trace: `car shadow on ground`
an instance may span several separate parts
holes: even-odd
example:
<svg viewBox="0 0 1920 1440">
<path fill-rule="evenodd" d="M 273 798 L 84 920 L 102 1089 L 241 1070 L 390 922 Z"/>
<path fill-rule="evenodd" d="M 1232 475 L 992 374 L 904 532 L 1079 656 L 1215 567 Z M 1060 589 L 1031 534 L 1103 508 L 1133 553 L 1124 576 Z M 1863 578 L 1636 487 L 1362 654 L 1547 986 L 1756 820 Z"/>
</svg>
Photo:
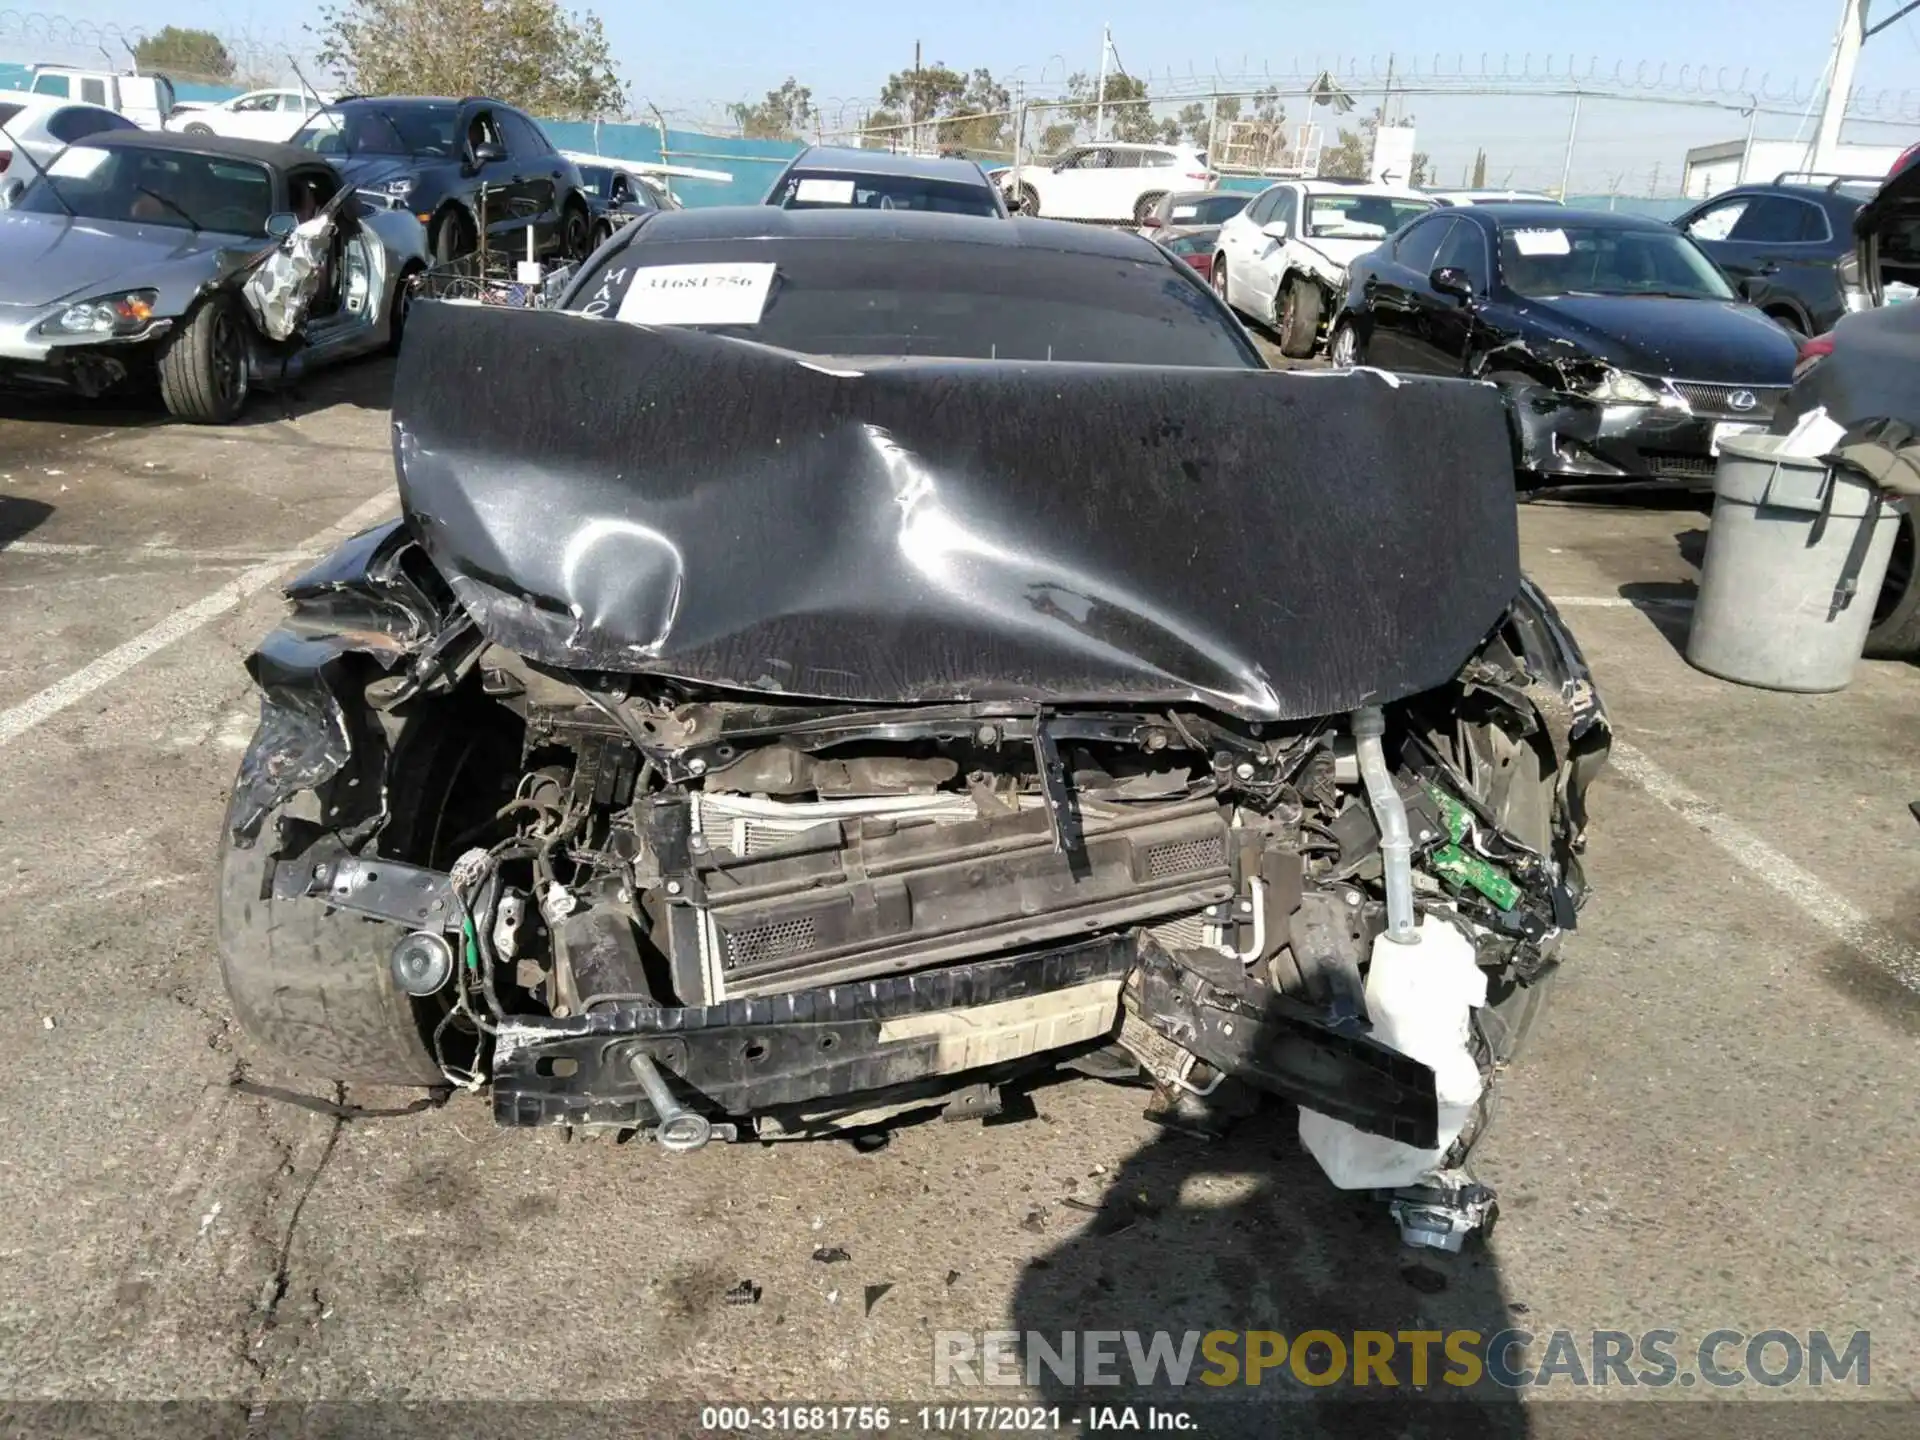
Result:
<svg viewBox="0 0 1920 1440">
<path fill-rule="evenodd" d="M 29 535 L 54 514 L 54 507 L 42 501 L 12 496 L 0 496 L 0 551 Z"/>
<path fill-rule="evenodd" d="M 189 427 L 169 415 L 156 390 L 131 391 L 90 399 L 63 393 L 36 394 L 0 393 L 0 419 L 115 429 L 206 428 L 240 429 L 302 418 L 308 414 L 342 405 L 385 411 L 391 399 L 394 363 L 389 357 L 374 357 L 323 369 L 307 377 L 269 390 L 256 381 L 242 414 L 227 427 Z"/>
<path fill-rule="evenodd" d="M 1297 1111 L 1274 1101 L 1224 1139 L 1204 1140 L 1169 1129 L 1148 1143 L 1111 1174 L 1097 1214 L 1063 1205 L 1037 1207 L 1045 1228 L 1072 1231 L 1022 1273 L 1011 1301 L 1011 1327 L 1025 1337 L 1037 1332 L 1050 1354 L 1060 1354 L 1064 1332 L 1075 1332 L 1080 1357 L 1066 1378 L 1029 1358 L 1023 1378 L 1068 1416 L 1087 1417 L 1102 1406 L 1187 1410 L 1205 1436 L 1369 1433 L 1508 1437 L 1527 1434 L 1526 1414 L 1512 1394 L 1448 1361 L 1441 1335 L 1470 1330 L 1483 1342 L 1511 1326 L 1524 1326 L 1526 1306 L 1509 1303 L 1490 1249 L 1476 1237 L 1459 1256 L 1403 1246 L 1385 1204 L 1370 1193 L 1335 1190 L 1297 1140 Z M 1184 1384 L 1168 1384 L 1164 1368 L 1140 1384 L 1125 1336 L 1149 1355 L 1158 1331 L 1176 1351 L 1195 1335 L 1192 1366 Z M 1374 1332 L 1391 1340 L 1390 1389 L 1375 1368 L 1365 1388 L 1353 1385 L 1356 1332 Z M 1122 1332 L 1108 1341 L 1119 1383 L 1088 1383 L 1085 1349 L 1090 1331 Z M 1434 1332 L 1424 1386 L 1416 1388 L 1411 1343 L 1398 1340 L 1404 1332 Z M 1272 1332 L 1257 1343 L 1277 1359 L 1247 1386 L 1248 1332 Z M 1220 1384 L 1227 1367 L 1209 1361 L 1206 1342 L 1238 1360 L 1230 1383 Z M 1300 1368 L 1323 1383 L 1302 1383 L 1293 1365 Z M 1230 1339 L 1199 1340 L 1220 1331 L 1240 1332 Z"/>
</svg>

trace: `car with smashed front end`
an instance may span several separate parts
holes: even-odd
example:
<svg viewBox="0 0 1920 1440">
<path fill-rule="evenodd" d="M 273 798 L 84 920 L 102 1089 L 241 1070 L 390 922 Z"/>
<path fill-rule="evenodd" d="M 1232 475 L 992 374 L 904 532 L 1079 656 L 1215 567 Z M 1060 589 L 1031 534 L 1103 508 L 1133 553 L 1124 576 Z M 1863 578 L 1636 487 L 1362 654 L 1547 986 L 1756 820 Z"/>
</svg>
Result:
<svg viewBox="0 0 1920 1440">
<path fill-rule="evenodd" d="M 144 131 L 95 133 L 57 153 L 0 216 L 0 387 L 37 393 L 64 390 L 86 396 L 152 383 L 175 418 L 221 424 L 238 418 L 252 389 L 285 385 L 320 366 L 399 345 L 411 277 L 426 266 L 425 235 L 417 221 L 401 213 L 363 214 L 333 168 L 309 153 L 268 142 Z"/>
<path fill-rule="evenodd" d="M 392 425 L 402 518 L 357 537 L 288 588 L 293 613 L 250 658 L 263 709 L 227 813 L 219 943 L 235 1012 L 253 1038 L 299 1069 L 342 1080 L 489 1085 L 500 1123 L 651 1132 L 666 1146 L 827 1134 L 919 1111 L 988 1114 L 1003 1092 L 1068 1068 L 1145 1084 L 1166 1121 L 1217 1130 L 1269 1091 L 1330 1132 L 1342 1184 L 1451 1174 L 1480 1127 L 1483 1081 L 1512 1056 L 1577 915 L 1585 791 L 1607 748 L 1607 722 L 1577 645 L 1519 569 L 1507 431 L 1497 390 L 1470 382 L 1271 372 L 1232 316 L 1183 262 L 1139 236 L 1043 221 L 764 206 L 642 216 L 599 251 L 552 312 L 419 303 L 396 377 Z M 1411 964 L 1459 1003 L 1441 1056 L 1385 1043 L 1373 981 Z"/>
<path fill-rule="evenodd" d="M 1731 435 L 1764 431 L 1791 382 L 1796 346 L 1786 331 L 1741 296 L 1693 240 L 1656 220 L 1630 214 L 1514 204 L 1449 207 L 1413 221 L 1373 252 L 1353 261 L 1343 308 L 1333 323 L 1329 354 L 1335 366 L 1373 365 L 1397 373 L 1481 377 L 1499 385 L 1511 401 L 1520 481 L 1525 490 L 1596 485 L 1612 488 L 1711 488 L 1720 441 Z"/>
</svg>

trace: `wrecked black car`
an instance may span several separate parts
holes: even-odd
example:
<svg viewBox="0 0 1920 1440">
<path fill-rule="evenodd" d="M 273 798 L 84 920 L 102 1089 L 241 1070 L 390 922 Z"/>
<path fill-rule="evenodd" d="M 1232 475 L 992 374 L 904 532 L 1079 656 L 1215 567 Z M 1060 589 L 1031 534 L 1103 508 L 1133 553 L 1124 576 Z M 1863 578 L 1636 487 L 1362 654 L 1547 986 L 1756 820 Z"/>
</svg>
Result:
<svg viewBox="0 0 1920 1440">
<path fill-rule="evenodd" d="M 644 216 L 585 266 L 559 312 L 420 303 L 396 379 L 393 434 L 403 519 L 358 537 L 290 586 L 291 616 L 250 658 L 263 710 L 228 813 L 219 933 L 227 983 L 245 1029 L 295 1067 L 336 1079 L 488 1086 L 501 1123 L 647 1132 L 674 1151 L 723 1137 L 816 1136 L 924 1110 L 989 1114 L 1002 1090 L 1062 1067 L 1149 1084 L 1156 1115 L 1217 1130 L 1266 1090 L 1303 1106 L 1303 1131 L 1340 1184 L 1407 1185 L 1457 1164 L 1483 1120 L 1485 1078 L 1514 1052 L 1580 904 L 1583 799 L 1609 737 L 1581 652 L 1519 568 L 1507 432 L 1499 392 L 1479 383 L 1267 372 L 1240 327 L 1186 266 L 1142 238 L 1047 222 L 760 207 Z"/>
</svg>

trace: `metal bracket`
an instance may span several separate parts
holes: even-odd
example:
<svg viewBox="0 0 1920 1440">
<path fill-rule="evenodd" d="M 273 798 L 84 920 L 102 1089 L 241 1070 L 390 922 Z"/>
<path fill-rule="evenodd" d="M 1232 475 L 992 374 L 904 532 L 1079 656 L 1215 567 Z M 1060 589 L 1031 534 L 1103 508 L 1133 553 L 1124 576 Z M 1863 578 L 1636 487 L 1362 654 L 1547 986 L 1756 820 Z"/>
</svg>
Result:
<svg viewBox="0 0 1920 1440">
<path fill-rule="evenodd" d="M 272 894 L 277 899 L 315 898 L 337 908 L 416 929 L 459 930 L 461 909 L 455 901 L 449 875 L 395 861 L 341 854 L 294 861 L 278 861 L 273 869 Z"/>
<path fill-rule="evenodd" d="M 1447 1172 L 1435 1177 L 1437 1184 L 1400 1188 L 1390 1192 L 1389 1213 L 1399 1225 L 1403 1244 L 1413 1247 L 1431 1248 L 1458 1254 L 1468 1236 L 1476 1232 L 1489 1237 L 1498 1214 L 1496 1194 L 1491 1188 L 1469 1181 L 1462 1172 Z"/>
<path fill-rule="evenodd" d="M 1084 837 L 1078 811 L 1062 758 L 1048 726 L 1050 718 L 1043 712 L 1035 716 L 1033 739 L 1036 768 L 1046 802 L 1050 829 L 1055 850 L 1062 854 L 1084 856 Z"/>
</svg>

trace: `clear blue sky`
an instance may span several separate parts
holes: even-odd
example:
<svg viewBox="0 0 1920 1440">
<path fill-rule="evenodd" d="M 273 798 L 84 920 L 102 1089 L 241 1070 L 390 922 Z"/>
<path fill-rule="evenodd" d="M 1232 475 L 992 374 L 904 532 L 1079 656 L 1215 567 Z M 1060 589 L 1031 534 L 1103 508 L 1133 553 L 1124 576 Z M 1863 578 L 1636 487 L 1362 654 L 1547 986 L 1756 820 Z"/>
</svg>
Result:
<svg viewBox="0 0 1920 1440">
<path fill-rule="evenodd" d="M 917 40 L 927 61 L 993 71 L 1055 86 L 1064 72 L 1097 66 L 1102 23 L 1111 24 L 1119 56 L 1133 73 L 1290 72 L 1335 61 L 1419 57 L 1421 67 L 1463 55 L 1469 68 L 1531 54 L 1536 72 L 1550 51 L 1563 70 L 1569 56 L 1616 65 L 1725 70 L 1729 81 L 1770 73 L 1777 89 L 1797 78 L 1804 92 L 1823 72 L 1841 0 L 1603 0 L 1394 0 L 1308 5 L 1279 0 L 1216 0 L 1203 6 L 1158 0 L 814 0 L 723 0 L 615 5 L 598 6 L 635 97 L 679 115 L 758 95 L 792 74 L 809 87 L 828 115 L 872 97 L 891 71 L 911 65 Z M 1405 103 L 1446 179 L 1484 145 L 1495 180 L 1510 169 L 1516 184 L 1557 183 L 1569 115 L 1566 100 L 1418 97 Z M 1672 178 L 1686 145 L 1740 137 L 1746 122 L 1735 114 L 1590 103 L 1576 147 L 1575 188 L 1604 188 L 1617 175 L 1643 187 L 1656 163 Z M 309 0 L 14 0 L 80 19 L 153 29 L 169 22 L 295 42 L 319 8 Z M 1860 90 L 1912 90 L 1911 107 L 1920 107 L 1920 14 L 1870 41 L 1860 76 Z M 1893 127 L 1860 128 L 1848 138 L 1888 143 L 1920 138 Z M 1766 121 L 1761 132 L 1792 134 L 1795 121 Z M 1874 12 L 1891 14 L 1899 0 L 1871 0 Z"/>
</svg>

